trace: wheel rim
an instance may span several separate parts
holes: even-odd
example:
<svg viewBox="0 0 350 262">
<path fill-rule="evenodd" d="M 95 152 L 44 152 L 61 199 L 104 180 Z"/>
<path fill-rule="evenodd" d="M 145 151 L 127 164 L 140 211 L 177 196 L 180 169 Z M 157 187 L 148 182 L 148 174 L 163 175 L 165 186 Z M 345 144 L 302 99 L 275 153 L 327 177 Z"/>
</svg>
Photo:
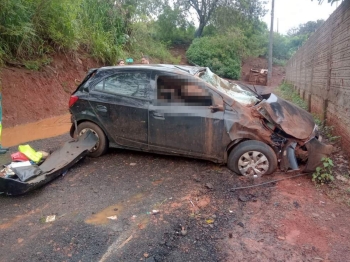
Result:
<svg viewBox="0 0 350 262">
<path fill-rule="evenodd" d="M 82 129 L 79 133 L 79 136 L 83 135 L 83 134 L 89 130 L 98 138 L 96 144 L 90 151 L 91 153 L 96 151 L 99 146 L 99 137 L 97 133 L 92 129 L 88 128 L 86 128 Z"/>
<path fill-rule="evenodd" d="M 259 177 L 263 175 L 268 171 L 269 167 L 269 162 L 266 156 L 262 153 L 258 151 L 249 151 L 245 153 L 239 158 L 238 164 L 238 168 L 240 172 L 243 176 L 255 177 Z"/>
</svg>

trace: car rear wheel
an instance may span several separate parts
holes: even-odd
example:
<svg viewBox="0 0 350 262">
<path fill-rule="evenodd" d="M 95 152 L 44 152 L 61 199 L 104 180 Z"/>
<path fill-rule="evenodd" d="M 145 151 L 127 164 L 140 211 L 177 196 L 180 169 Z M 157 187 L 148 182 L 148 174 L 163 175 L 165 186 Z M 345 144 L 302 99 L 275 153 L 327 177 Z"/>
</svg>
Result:
<svg viewBox="0 0 350 262">
<path fill-rule="evenodd" d="M 95 124 L 91 122 L 83 122 L 78 125 L 78 132 L 79 136 L 80 136 L 90 129 L 98 138 L 98 140 L 94 148 L 89 152 L 88 156 L 93 157 L 98 157 L 102 155 L 107 151 L 108 147 L 108 143 L 107 138 L 103 131 L 100 127 Z"/>
<path fill-rule="evenodd" d="M 264 143 L 259 141 L 252 140 L 248 140 L 243 142 L 239 144 L 231 151 L 229 155 L 227 164 L 228 168 L 238 174 L 249 177 L 258 177 L 270 174 L 276 170 L 277 166 L 277 158 L 275 153 L 271 147 Z"/>
</svg>

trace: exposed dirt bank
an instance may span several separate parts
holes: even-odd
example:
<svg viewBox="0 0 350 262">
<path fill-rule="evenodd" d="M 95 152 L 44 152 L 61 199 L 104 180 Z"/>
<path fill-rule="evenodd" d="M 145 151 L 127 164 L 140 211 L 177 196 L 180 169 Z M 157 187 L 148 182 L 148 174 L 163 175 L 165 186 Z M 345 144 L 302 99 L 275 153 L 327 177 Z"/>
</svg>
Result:
<svg viewBox="0 0 350 262">
<path fill-rule="evenodd" d="M 66 114 L 68 111 L 68 101 L 71 93 L 81 81 L 84 77 L 88 69 L 94 67 L 98 66 L 96 62 L 81 55 L 75 57 L 60 54 L 53 57 L 53 62 L 49 65 L 45 66 L 41 71 L 32 71 L 22 68 L 6 67 L 1 69 L 0 73 L 0 77 L 2 81 L 3 109 L 3 127 L 6 128 L 18 125 L 37 121 L 41 119 Z"/>
</svg>

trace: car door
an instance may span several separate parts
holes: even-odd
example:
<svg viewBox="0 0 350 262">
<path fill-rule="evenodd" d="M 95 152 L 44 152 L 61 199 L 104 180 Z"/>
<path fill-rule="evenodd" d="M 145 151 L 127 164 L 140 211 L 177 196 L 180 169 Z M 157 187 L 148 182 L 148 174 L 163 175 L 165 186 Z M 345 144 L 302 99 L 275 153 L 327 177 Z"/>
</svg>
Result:
<svg viewBox="0 0 350 262">
<path fill-rule="evenodd" d="M 104 127 L 106 131 L 116 144 L 121 146 L 142 149 L 147 149 L 148 145 L 148 109 L 150 102 L 150 95 L 151 91 L 150 82 L 150 77 L 151 71 L 143 70 L 128 70 L 115 73 L 105 77 L 94 86 L 90 93 L 89 98 L 91 105 Z"/>
<path fill-rule="evenodd" d="M 149 108 L 149 150 L 160 151 L 190 156 L 194 156 L 212 159 L 221 160 L 223 157 L 222 135 L 224 126 L 223 119 L 223 110 L 218 110 L 210 109 L 216 104 L 223 103 L 222 98 L 217 94 L 211 90 L 201 81 L 194 77 L 189 77 L 168 73 L 155 73 L 152 77 L 155 86 L 154 91 L 154 99 Z"/>
</svg>

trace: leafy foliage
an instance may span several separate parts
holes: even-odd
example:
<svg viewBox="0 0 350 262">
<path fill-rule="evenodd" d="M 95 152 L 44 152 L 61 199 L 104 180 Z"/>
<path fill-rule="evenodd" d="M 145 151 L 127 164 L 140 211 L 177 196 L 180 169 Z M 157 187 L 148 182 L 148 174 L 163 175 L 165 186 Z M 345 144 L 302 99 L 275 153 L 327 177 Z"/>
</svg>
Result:
<svg viewBox="0 0 350 262">
<path fill-rule="evenodd" d="M 312 181 L 316 182 L 314 183 L 323 184 L 328 183 L 334 180 L 334 176 L 332 174 L 333 169 L 334 165 L 332 160 L 329 158 L 322 158 L 322 165 L 321 167 L 317 167 L 315 172 L 313 173 L 312 177 Z"/>
<path fill-rule="evenodd" d="M 85 50 L 97 59 L 107 64 L 114 64 L 116 60 L 132 49 L 130 39 L 136 20 L 141 17 L 141 10 L 147 11 L 162 0 L 149 0 L 145 1 L 137 0 L 105 0 L 101 1 L 91 0 L 78 0 L 74 1 L 68 0 L 55 1 L 51 0 L 1 0 L 0 5 L 0 64 L 11 61 L 16 60 L 33 69 L 38 67 L 43 56 L 48 55 L 54 51 L 74 52 L 80 49 Z M 171 57 L 170 53 L 161 53 L 160 58 Z M 156 47 L 157 41 L 153 38 L 147 38 L 148 44 L 151 40 Z M 140 44 L 141 54 L 149 50 L 143 50 Z M 155 57 L 159 57 L 157 53 L 153 52 Z M 145 30 L 149 32 L 147 25 Z"/>
<path fill-rule="evenodd" d="M 195 27 L 192 23 L 188 22 L 182 9 L 178 7 L 173 8 L 168 5 L 164 5 L 163 11 L 158 17 L 158 19 L 155 24 L 155 33 L 156 39 L 160 41 L 171 45 L 182 44 L 189 44 L 193 39 L 195 31 Z"/>
<path fill-rule="evenodd" d="M 227 77 L 229 78 L 236 79 L 240 76 L 241 64 L 241 59 L 245 52 L 245 48 L 241 41 L 244 36 L 240 30 L 228 32 L 226 35 L 220 35 L 209 37 L 204 37 L 194 40 L 192 44 L 189 48 L 186 53 L 187 58 L 193 63 L 197 64 L 201 66 L 206 66 L 210 67 L 212 71 L 223 77 Z"/>
<path fill-rule="evenodd" d="M 276 93 L 286 100 L 290 101 L 298 106 L 303 109 L 308 110 L 308 106 L 304 100 L 296 93 L 291 85 L 286 83 L 284 83 L 275 91 L 277 91 Z"/>
<path fill-rule="evenodd" d="M 318 20 L 316 21 L 310 21 L 304 24 L 300 24 L 298 27 L 290 29 L 287 34 L 288 35 L 284 35 L 274 32 L 273 52 L 273 58 L 277 63 L 282 64 L 290 58 L 303 44 L 324 22 L 324 20 Z"/>
</svg>

